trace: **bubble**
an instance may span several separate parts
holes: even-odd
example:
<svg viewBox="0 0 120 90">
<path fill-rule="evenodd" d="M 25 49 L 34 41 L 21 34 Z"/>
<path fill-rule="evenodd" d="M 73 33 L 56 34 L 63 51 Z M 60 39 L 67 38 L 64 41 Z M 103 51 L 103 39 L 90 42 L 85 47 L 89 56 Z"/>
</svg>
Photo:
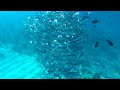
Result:
<svg viewBox="0 0 120 90">
<path fill-rule="evenodd" d="M 67 37 L 71 37 L 69 35 L 65 35 Z"/>
<path fill-rule="evenodd" d="M 48 43 L 45 44 L 48 45 Z"/>
<path fill-rule="evenodd" d="M 29 20 L 31 17 L 28 17 Z"/>
<path fill-rule="evenodd" d="M 52 40 L 55 42 L 57 42 L 57 40 Z"/>
<path fill-rule="evenodd" d="M 29 42 L 32 43 L 32 41 Z"/>
<path fill-rule="evenodd" d="M 55 19 L 54 22 L 57 23 L 57 19 Z"/>
<path fill-rule="evenodd" d="M 49 22 L 52 22 L 50 19 Z"/>
<path fill-rule="evenodd" d="M 35 19 L 37 21 L 40 19 Z"/>
<path fill-rule="evenodd" d="M 66 24 L 63 25 L 66 26 Z"/>
<path fill-rule="evenodd" d="M 67 42 L 64 42 L 64 44 L 67 44 Z"/>
<path fill-rule="evenodd" d="M 75 15 L 79 15 L 79 12 L 76 12 Z"/>
<path fill-rule="evenodd" d="M 64 16 L 65 15 L 61 14 L 61 17 L 64 18 Z"/>
<path fill-rule="evenodd" d="M 88 12 L 89 15 L 91 12 Z"/>
<path fill-rule="evenodd" d="M 62 35 L 58 35 L 58 38 L 62 37 Z"/>
</svg>

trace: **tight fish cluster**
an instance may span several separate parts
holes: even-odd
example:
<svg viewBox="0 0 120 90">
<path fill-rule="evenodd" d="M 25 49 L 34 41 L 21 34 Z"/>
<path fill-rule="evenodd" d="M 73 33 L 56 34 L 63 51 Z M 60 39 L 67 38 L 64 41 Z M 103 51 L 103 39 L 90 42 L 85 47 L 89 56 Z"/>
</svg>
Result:
<svg viewBox="0 0 120 90">
<path fill-rule="evenodd" d="M 25 24 L 26 30 L 29 36 L 29 44 L 31 44 L 36 52 L 39 54 L 38 58 L 38 62 L 42 63 L 45 67 L 46 69 L 46 73 L 48 73 L 48 77 L 47 75 L 46 78 L 80 78 L 80 71 L 78 67 L 80 66 L 80 59 L 84 54 L 84 47 L 86 40 L 87 42 L 86 36 L 84 33 L 84 26 L 88 18 L 86 18 L 86 20 L 84 15 L 84 20 L 81 15 L 82 12 L 76 11 L 47 11 L 45 12 L 40 12 L 34 17 L 28 17 Z"/>
</svg>

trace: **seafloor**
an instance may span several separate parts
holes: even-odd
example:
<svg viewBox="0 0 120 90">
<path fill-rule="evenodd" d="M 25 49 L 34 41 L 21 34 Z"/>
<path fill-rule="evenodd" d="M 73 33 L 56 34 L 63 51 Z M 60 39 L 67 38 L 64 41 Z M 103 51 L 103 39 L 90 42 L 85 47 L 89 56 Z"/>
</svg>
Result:
<svg viewBox="0 0 120 90">
<path fill-rule="evenodd" d="M 2 45 L 1 43 L 0 52 L 0 78 L 3 79 L 47 79 L 45 78 L 49 76 L 49 74 L 41 64 L 36 61 L 36 55 L 30 56 L 26 56 L 28 55 L 18 53 L 13 51 L 12 49 L 13 45 Z M 110 53 L 106 52 L 105 51 L 104 47 L 103 49 L 98 48 L 96 51 L 96 48 L 89 46 L 85 49 L 87 49 L 86 53 L 81 59 L 81 63 L 82 63 L 80 67 L 79 66 L 80 74 L 82 79 L 116 79 L 120 78 L 120 73 L 119 69 L 120 67 L 119 62 L 120 64 L 120 54 L 119 56 L 120 50 L 114 48 L 108 47 L 112 49 L 108 52 Z"/>
</svg>

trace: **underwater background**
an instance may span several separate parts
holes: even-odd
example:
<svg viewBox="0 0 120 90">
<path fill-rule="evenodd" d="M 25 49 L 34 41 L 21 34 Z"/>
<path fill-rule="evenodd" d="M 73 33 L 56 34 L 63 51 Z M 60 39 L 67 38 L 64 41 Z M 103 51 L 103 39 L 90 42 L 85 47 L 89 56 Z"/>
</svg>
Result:
<svg viewBox="0 0 120 90">
<path fill-rule="evenodd" d="M 0 11 L 0 79 L 120 79 L 120 39 L 119 41 L 120 35 L 120 11 Z"/>
</svg>

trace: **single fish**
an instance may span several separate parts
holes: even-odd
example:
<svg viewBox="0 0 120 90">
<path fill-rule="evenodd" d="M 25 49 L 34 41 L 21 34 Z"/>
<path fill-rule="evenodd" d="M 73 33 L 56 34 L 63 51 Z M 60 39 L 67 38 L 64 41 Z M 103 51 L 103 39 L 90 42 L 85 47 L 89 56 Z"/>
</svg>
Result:
<svg viewBox="0 0 120 90">
<path fill-rule="evenodd" d="M 90 22 L 94 24 L 95 24 L 101 21 L 97 19 L 94 20 Z"/>
<path fill-rule="evenodd" d="M 97 48 L 99 43 L 97 42 L 96 42 L 94 47 Z"/>
<path fill-rule="evenodd" d="M 113 42 L 109 40 L 106 40 L 110 46 L 114 46 Z"/>
</svg>

